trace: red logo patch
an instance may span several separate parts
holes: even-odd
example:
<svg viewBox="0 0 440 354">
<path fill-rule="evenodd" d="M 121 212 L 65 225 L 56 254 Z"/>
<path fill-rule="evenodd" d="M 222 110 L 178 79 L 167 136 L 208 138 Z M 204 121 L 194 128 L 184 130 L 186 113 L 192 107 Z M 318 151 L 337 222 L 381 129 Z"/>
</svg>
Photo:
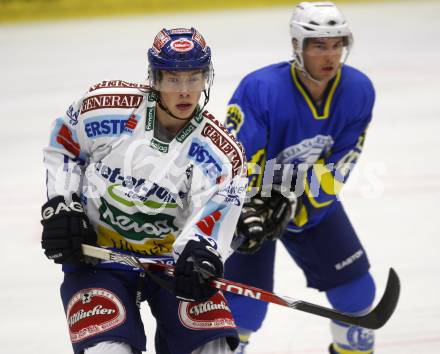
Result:
<svg viewBox="0 0 440 354">
<path fill-rule="evenodd" d="M 209 236 L 211 236 L 214 227 L 216 222 L 220 219 L 221 215 L 222 215 L 220 211 L 216 210 L 198 222 L 197 223 L 198 228 L 204 233 Z"/>
<path fill-rule="evenodd" d="M 170 45 L 172 49 L 178 52 L 185 52 L 189 51 L 194 48 L 194 44 L 193 42 L 189 40 L 184 38 L 182 38 L 172 41 Z"/>
<path fill-rule="evenodd" d="M 74 141 L 72 133 L 69 128 L 65 125 L 63 124 L 60 129 L 56 138 L 56 141 L 60 144 L 68 151 L 74 155 L 77 158 L 80 154 L 80 146 L 78 143 Z"/>
<path fill-rule="evenodd" d="M 164 30 L 161 30 L 156 36 L 153 43 L 153 48 L 159 53 L 165 44 L 171 39 L 168 35 Z"/>
<path fill-rule="evenodd" d="M 193 39 L 194 40 L 199 43 L 203 50 L 205 50 L 206 44 L 206 42 L 202 35 L 196 30 L 193 35 L 192 37 Z"/>
<path fill-rule="evenodd" d="M 125 127 L 131 130 L 135 129 L 137 125 L 137 121 L 135 115 L 131 115 L 127 122 L 126 121 Z"/>
<path fill-rule="evenodd" d="M 126 311 L 124 306 L 118 297 L 107 289 L 94 288 L 82 290 L 73 295 L 68 304 L 66 313 L 70 336 L 72 343 L 77 342 L 89 337 L 112 329 L 124 323 L 126 318 Z"/>
<path fill-rule="evenodd" d="M 236 328 L 232 315 L 232 314 L 222 293 L 218 292 L 206 302 L 180 302 L 178 311 L 179 315 L 179 319 L 184 326 L 193 330 L 203 330 L 229 328 Z"/>
</svg>

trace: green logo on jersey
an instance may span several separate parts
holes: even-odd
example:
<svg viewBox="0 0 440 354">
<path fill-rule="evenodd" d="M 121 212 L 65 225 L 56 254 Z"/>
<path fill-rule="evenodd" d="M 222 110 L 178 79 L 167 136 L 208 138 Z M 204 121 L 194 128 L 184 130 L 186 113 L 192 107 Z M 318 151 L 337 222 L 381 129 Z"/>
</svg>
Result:
<svg viewBox="0 0 440 354">
<path fill-rule="evenodd" d="M 200 124 L 203 120 L 203 118 L 204 118 L 202 113 L 204 112 L 200 111 L 199 111 L 197 115 L 194 118 L 195 121 Z"/>
<path fill-rule="evenodd" d="M 150 147 L 163 153 L 168 153 L 169 148 L 168 144 L 162 142 L 154 138 L 152 138 L 150 143 Z"/>
<path fill-rule="evenodd" d="M 155 107 L 147 107 L 146 120 L 146 124 L 145 128 L 148 132 L 149 131 L 153 130 L 154 126 L 155 112 Z"/>
<path fill-rule="evenodd" d="M 150 215 L 140 212 L 138 212 L 131 214 L 126 213 L 111 205 L 101 197 L 101 205 L 99 209 L 100 216 L 100 220 L 108 224 L 118 233 L 124 237 L 132 240 L 141 241 L 147 238 L 158 238 L 178 230 L 174 223 L 175 217 L 164 214 Z"/>
<path fill-rule="evenodd" d="M 181 143 L 197 128 L 191 123 L 188 123 L 179 133 L 176 137 L 176 140 Z"/>
<path fill-rule="evenodd" d="M 157 101 L 158 99 L 158 93 L 155 91 L 150 91 L 148 94 L 148 101 L 153 102 L 153 101 Z"/>
</svg>

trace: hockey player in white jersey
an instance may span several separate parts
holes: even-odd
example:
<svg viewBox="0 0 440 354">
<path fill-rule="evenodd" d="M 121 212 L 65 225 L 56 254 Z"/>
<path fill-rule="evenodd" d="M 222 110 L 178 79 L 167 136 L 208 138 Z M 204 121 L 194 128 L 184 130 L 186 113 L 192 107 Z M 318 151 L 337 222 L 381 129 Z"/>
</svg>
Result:
<svg viewBox="0 0 440 354">
<path fill-rule="evenodd" d="M 42 246 L 47 257 L 63 265 L 64 277 L 61 293 L 74 352 L 90 354 L 116 353 L 120 354 L 137 353 L 146 350 L 146 339 L 139 311 L 141 301 L 147 300 L 157 324 L 155 345 L 157 354 L 231 354 L 238 343 L 235 325 L 223 294 L 209 286 L 211 276 L 222 276 L 224 262 L 232 252 L 231 241 L 244 198 L 247 181 L 245 160 L 240 145 L 211 114 L 204 110 L 214 76 L 210 50 L 201 34 L 195 29 L 178 28 L 159 31 L 148 53 L 149 67 L 149 86 L 117 80 L 103 82 L 93 86 L 54 123 L 49 145 L 44 150 L 44 159 L 47 172 L 47 201 L 42 208 Z M 111 263 L 92 264 L 82 257 L 81 243 L 114 248 L 144 257 L 153 257 L 176 263 L 175 277 L 172 281 L 163 274 L 164 280 L 171 285 L 172 293 L 161 287 L 142 272 Z M 204 105 L 198 104 L 203 92 Z"/>
</svg>

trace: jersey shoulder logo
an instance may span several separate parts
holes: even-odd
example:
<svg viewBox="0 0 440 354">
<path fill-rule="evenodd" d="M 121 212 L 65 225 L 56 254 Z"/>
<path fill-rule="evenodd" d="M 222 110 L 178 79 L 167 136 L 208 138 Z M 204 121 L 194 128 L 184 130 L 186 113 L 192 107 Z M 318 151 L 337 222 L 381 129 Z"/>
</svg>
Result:
<svg viewBox="0 0 440 354">
<path fill-rule="evenodd" d="M 236 104 L 232 104 L 228 106 L 226 121 L 226 126 L 228 131 L 236 136 L 244 122 L 245 116 L 240 106 Z"/>
<path fill-rule="evenodd" d="M 134 83 L 121 80 L 105 80 L 100 83 L 94 85 L 89 88 L 89 92 L 90 92 L 103 88 L 138 88 L 144 90 L 150 91 L 151 89 L 152 88 L 147 85 L 138 83 Z"/>
<path fill-rule="evenodd" d="M 101 94 L 95 95 L 85 98 L 82 103 L 81 110 L 81 114 L 91 111 L 100 109 L 111 108 L 138 108 L 141 104 L 144 96 L 140 94 L 130 94 L 122 93 L 117 94 L 115 93 L 113 94 Z"/>
<path fill-rule="evenodd" d="M 246 164 L 244 152 L 241 144 L 237 141 L 233 135 L 229 133 L 225 127 L 211 114 L 207 110 L 203 114 L 208 120 L 205 124 L 202 129 L 201 135 L 210 139 L 227 157 L 232 165 L 232 173 L 233 177 L 239 174 L 244 174 L 243 169 Z"/>
</svg>

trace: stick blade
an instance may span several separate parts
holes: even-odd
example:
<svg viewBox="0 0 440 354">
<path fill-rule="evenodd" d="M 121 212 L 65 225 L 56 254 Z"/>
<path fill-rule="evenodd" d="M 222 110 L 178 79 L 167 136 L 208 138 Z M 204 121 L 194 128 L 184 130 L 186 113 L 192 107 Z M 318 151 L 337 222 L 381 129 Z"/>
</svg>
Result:
<svg viewBox="0 0 440 354">
<path fill-rule="evenodd" d="M 301 311 L 310 313 L 336 321 L 340 321 L 349 324 L 371 329 L 377 329 L 383 326 L 389 319 L 392 315 L 397 305 L 400 294 L 400 280 L 393 268 L 390 268 L 386 287 L 384 294 L 376 307 L 366 315 L 358 316 L 343 313 L 317 305 L 302 301 L 293 301 L 291 304 L 285 305 Z"/>
<path fill-rule="evenodd" d="M 361 326 L 373 329 L 377 329 L 381 327 L 386 324 L 394 312 L 396 308 L 399 299 L 400 293 L 400 281 L 398 276 L 396 272 L 393 268 L 390 268 L 387 282 L 385 292 L 377 306 L 368 314 L 365 316 L 361 317 L 363 323 L 365 324 L 360 324 Z"/>
</svg>

